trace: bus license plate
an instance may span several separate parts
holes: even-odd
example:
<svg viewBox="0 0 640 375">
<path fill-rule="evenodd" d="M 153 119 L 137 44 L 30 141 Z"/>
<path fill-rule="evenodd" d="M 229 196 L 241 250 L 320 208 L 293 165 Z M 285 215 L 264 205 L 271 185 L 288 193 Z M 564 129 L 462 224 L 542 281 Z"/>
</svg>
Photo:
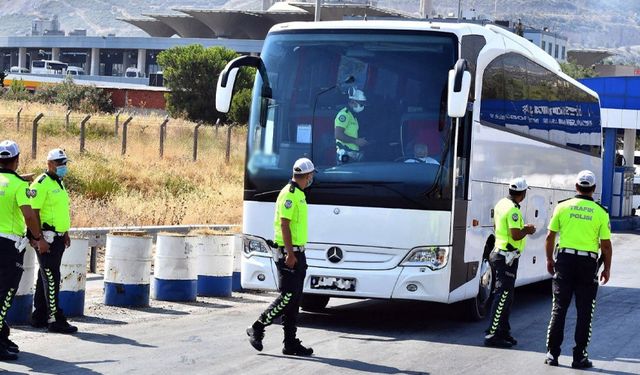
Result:
<svg viewBox="0 0 640 375">
<path fill-rule="evenodd" d="M 355 291 L 356 285 L 356 279 L 354 278 L 333 277 L 325 276 L 311 276 L 310 284 L 312 289 L 327 289 L 332 290 L 351 291 Z"/>
</svg>

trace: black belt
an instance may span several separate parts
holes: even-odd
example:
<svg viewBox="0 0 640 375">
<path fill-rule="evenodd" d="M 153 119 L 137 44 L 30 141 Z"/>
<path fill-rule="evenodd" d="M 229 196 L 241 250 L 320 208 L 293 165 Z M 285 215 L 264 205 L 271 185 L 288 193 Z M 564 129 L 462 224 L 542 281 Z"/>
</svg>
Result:
<svg viewBox="0 0 640 375">
<path fill-rule="evenodd" d="M 305 251 L 305 247 L 303 246 L 292 246 L 294 252 L 299 252 L 304 253 Z M 284 254 L 285 250 L 285 247 L 281 246 L 279 246 L 279 248 Z"/>
<path fill-rule="evenodd" d="M 598 254 L 594 252 L 586 251 L 579 250 L 570 248 L 561 248 L 557 251 L 560 253 L 571 254 L 573 255 L 584 256 L 592 257 L 590 258 L 597 260 L 598 258 Z"/>
</svg>

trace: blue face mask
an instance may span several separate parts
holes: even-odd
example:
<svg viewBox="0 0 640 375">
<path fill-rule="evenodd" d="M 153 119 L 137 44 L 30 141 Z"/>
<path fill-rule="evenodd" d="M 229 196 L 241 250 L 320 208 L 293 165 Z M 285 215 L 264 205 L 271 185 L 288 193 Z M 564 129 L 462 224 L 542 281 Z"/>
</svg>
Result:
<svg viewBox="0 0 640 375">
<path fill-rule="evenodd" d="M 60 178 L 62 178 L 67 174 L 68 170 L 66 165 L 61 165 L 63 166 L 57 166 L 56 169 L 56 175 Z"/>
</svg>

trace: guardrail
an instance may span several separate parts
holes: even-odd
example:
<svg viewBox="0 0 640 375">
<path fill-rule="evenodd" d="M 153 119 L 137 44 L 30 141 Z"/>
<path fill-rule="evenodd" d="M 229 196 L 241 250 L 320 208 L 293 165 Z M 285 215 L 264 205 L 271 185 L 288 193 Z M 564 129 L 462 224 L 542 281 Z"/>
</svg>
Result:
<svg viewBox="0 0 640 375">
<path fill-rule="evenodd" d="M 89 240 L 89 245 L 91 250 L 90 257 L 90 272 L 95 273 L 97 260 L 97 248 L 106 246 L 106 237 L 108 233 L 122 231 L 143 231 L 148 234 L 153 236 L 154 243 L 158 233 L 181 233 L 185 234 L 197 229 L 206 229 L 220 231 L 229 231 L 235 228 L 239 228 L 240 225 L 215 224 L 205 225 L 188 225 L 166 226 L 137 226 L 115 227 L 100 227 L 78 228 L 73 228 L 69 230 L 70 236 Z"/>
</svg>

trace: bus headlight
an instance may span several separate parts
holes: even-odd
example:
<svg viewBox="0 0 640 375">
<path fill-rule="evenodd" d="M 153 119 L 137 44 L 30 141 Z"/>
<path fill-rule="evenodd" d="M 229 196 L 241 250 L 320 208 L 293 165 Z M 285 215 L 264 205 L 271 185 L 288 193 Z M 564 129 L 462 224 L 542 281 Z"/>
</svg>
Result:
<svg viewBox="0 0 640 375">
<path fill-rule="evenodd" d="M 414 266 L 427 267 L 432 270 L 436 270 L 444 268 L 447 265 L 449 256 L 450 248 L 448 247 L 442 247 L 434 246 L 432 247 L 419 247 L 412 249 L 401 263 L 401 266 Z"/>
<path fill-rule="evenodd" d="M 243 250 L 244 254 L 248 257 L 255 255 L 260 256 L 271 257 L 271 252 L 267 244 L 264 239 L 257 237 L 245 235 L 243 237 Z"/>
</svg>

